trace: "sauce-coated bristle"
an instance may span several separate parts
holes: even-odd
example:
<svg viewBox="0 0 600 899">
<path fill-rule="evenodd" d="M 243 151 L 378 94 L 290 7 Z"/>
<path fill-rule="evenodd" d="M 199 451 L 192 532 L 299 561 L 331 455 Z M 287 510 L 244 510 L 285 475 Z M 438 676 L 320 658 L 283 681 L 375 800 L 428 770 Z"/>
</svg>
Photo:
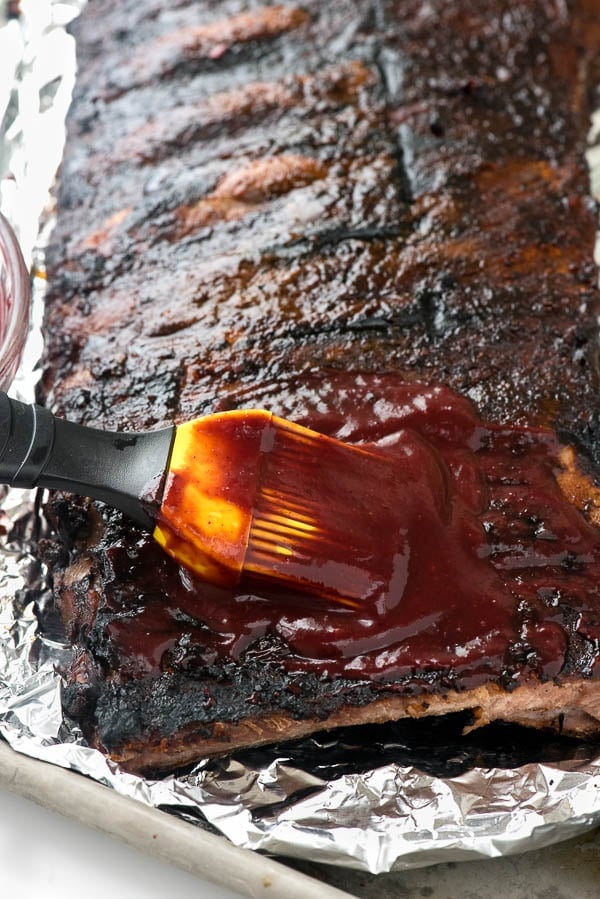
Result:
<svg viewBox="0 0 600 899">
<path fill-rule="evenodd" d="M 243 567 L 246 573 L 275 580 L 290 587 L 325 596 L 342 604 L 356 606 L 388 577 L 389 560 L 380 558 L 381 529 L 391 527 L 389 498 L 393 495 L 396 478 L 395 467 L 388 458 L 379 453 L 345 445 L 335 440 L 276 419 L 276 429 L 272 447 L 262 460 L 262 470 L 254 505 L 248 547 Z"/>
<path fill-rule="evenodd" d="M 377 603 L 392 590 L 399 596 L 408 570 L 408 529 L 422 504 L 444 505 L 446 488 L 434 457 L 419 437 L 408 435 L 394 456 L 373 448 L 350 446 L 259 410 L 212 415 L 178 427 L 163 499 L 154 534 L 164 549 L 206 580 L 225 586 L 237 585 L 244 575 L 269 581 L 293 592 L 307 592 L 342 605 L 357 607 L 366 601 Z"/>
</svg>

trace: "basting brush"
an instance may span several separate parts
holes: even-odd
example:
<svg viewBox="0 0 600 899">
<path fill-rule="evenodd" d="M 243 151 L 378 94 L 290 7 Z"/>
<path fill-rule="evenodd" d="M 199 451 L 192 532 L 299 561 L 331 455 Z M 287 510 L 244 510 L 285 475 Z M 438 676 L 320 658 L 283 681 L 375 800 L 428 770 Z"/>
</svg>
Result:
<svg viewBox="0 0 600 899">
<path fill-rule="evenodd" d="M 388 592 L 395 579 L 404 577 L 402 516 L 407 497 L 414 496 L 415 471 L 430 472 L 429 485 L 436 482 L 435 465 L 425 447 L 413 442 L 405 451 L 412 465 L 403 465 L 373 448 L 351 446 L 261 410 L 216 413 L 167 429 L 136 433 L 114 433 L 86 427 L 55 417 L 44 407 L 23 404 L 0 392 L 0 483 L 23 488 L 46 487 L 97 499 L 119 509 L 150 532 L 166 552 L 205 581 L 231 587 L 248 577 L 328 598 L 351 607 Z M 398 534 L 390 543 L 390 531 Z M 438 494 L 445 486 L 438 482 Z"/>
</svg>

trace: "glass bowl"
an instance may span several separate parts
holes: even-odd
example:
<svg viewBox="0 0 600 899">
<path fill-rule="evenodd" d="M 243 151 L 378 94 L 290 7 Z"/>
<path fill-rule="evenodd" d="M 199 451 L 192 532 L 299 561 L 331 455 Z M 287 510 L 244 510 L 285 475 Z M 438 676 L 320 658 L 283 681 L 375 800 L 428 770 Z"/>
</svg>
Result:
<svg viewBox="0 0 600 899">
<path fill-rule="evenodd" d="M 28 329 L 31 288 L 30 278 L 16 236 L 6 219 L 0 213 L 0 389 L 7 389 L 15 374 L 20 360 Z"/>
</svg>

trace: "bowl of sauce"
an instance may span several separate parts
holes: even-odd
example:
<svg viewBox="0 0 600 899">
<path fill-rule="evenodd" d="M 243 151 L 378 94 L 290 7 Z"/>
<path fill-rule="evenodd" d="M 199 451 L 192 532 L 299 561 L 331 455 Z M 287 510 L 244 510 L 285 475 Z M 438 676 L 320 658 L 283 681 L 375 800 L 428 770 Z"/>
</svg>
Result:
<svg viewBox="0 0 600 899">
<path fill-rule="evenodd" d="M 19 364 L 27 335 L 31 288 L 29 275 L 16 237 L 8 221 L 0 214 L 0 389 L 7 389 L 15 374 Z"/>
</svg>

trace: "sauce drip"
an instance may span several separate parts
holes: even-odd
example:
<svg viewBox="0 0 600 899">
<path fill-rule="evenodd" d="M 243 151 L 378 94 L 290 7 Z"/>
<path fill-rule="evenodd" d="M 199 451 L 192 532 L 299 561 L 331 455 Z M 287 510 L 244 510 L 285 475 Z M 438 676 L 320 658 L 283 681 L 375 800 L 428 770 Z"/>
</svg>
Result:
<svg viewBox="0 0 600 899">
<path fill-rule="evenodd" d="M 372 554 L 361 558 L 355 549 L 339 561 L 359 574 L 368 572 L 372 589 L 366 589 L 358 609 L 248 578 L 235 588 L 210 587 L 169 561 L 155 562 L 156 578 L 148 580 L 148 592 L 107 625 L 107 636 L 133 677 L 162 669 L 206 667 L 227 660 L 240 661 L 245 653 L 282 664 L 290 671 L 305 671 L 384 683 L 448 669 L 468 687 L 507 671 L 516 678 L 533 669 L 542 677 L 556 677 L 564 666 L 571 633 L 597 644 L 600 567 L 600 534 L 564 496 L 557 481 L 561 444 L 548 428 L 489 424 L 479 419 L 471 404 L 445 387 L 400 382 L 394 377 L 338 374 L 287 392 L 279 385 L 277 412 L 323 433 L 369 449 L 397 472 L 396 488 L 388 483 L 384 495 L 373 494 Z M 157 551 L 144 540 L 127 557 L 146 556 L 151 561 Z M 122 566 L 118 548 L 111 550 L 116 569 Z M 340 512 L 340 497 L 336 492 L 329 506 Z M 318 470 L 313 468 L 315 482 L 322 491 Z"/>
</svg>

